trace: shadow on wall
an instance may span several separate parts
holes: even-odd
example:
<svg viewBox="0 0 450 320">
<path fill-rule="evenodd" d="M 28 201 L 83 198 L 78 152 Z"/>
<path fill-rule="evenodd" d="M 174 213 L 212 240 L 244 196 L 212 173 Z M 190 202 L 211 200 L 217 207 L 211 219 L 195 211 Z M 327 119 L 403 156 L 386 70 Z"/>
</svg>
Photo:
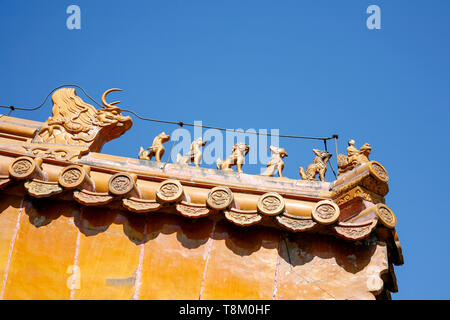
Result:
<svg viewBox="0 0 450 320">
<path fill-rule="evenodd" d="M 8 207 L 12 207 L 19 210 L 22 199 L 23 198 L 17 197 L 10 197 L 9 196 L 8 201 L 0 201 L 0 214 L 4 212 Z M 4 200 L 3 198 L 2 200 Z"/>
<path fill-rule="evenodd" d="M 209 239 L 224 240 L 227 247 L 235 254 L 241 256 L 248 256 L 264 247 L 266 249 L 277 250 L 280 257 L 293 267 L 304 265 L 310 262 L 316 257 L 323 259 L 336 259 L 336 263 L 348 272 L 356 273 L 363 269 L 370 262 L 370 258 L 375 252 L 375 245 L 370 246 L 362 242 L 358 245 L 332 236 L 301 233 L 293 234 L 263 226 L 239 227 L 225 220 L 216 221 L 209 218 L 190 219 L 175 215 L 155 212 L 147 214 L 140 214 L 100 207 L 88 207 L 82 206 L 75 202 L 50 199 L 38 199 L 27 197 L 24 202 L 24 211 L 28 215 L 30 223 L 36 227 L 43 227 L 62 216 L 73 217 L 75 226 L 86 236 L 94 236 L 103 232 L 107 232 L 111 224 L 123 225 L 123 231 L 129 240 L 137 245 L 145 243 L 157 238 L 161 234 L 169 235 L 175 233 L 178 240 L 182 246 L 188 249 L 194 249 L 206 244 Z M 1 204 L 0 210 L 4 210 L 6 204 Z"/>
<path fill-rule="evenodd" d="M 376 245 L 369 245 L 362 241 L 355 245 L 355 242 L 346 241 L 329 235 L 322 235 L 318 236 L 314 234 L 300 233 L 302 234 L 290 234 L 282 238 L 278 252 L 280 257 L 293 267 L 305 265 L 310 262 L 316 257 L 324 260 L 329 259 L 335 259 L 337 264 L 346 271 L 354 274 L 364 269 L 369 263 L 376 249 Z"/>
</svg>

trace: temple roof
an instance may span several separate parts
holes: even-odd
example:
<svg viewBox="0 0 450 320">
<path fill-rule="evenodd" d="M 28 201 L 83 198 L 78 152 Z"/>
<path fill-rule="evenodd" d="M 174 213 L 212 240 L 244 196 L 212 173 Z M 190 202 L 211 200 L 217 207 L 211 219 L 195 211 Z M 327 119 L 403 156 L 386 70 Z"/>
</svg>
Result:
<svg viewBox="0 0 450 320">
<path fill-rule="evenodd" d="M 84 206 L 98 206 L 129 211 L 137 215 L 150 214 L 155 211 L 180 215 L 190 219 L 205 217 L 213 219 L 225 219 L 234 224 L 244 227 L 259 224 L 295 233 L 302 232 L 328 234 L 350 241 L 371 241 L 373 234 L 387 243 L 391 262 L 397 265 L 403 264 L 402 252 L 395 229 L 397 221 L 393 212 L 385 203 L 385 197 L 388 192 L 388 172 L 379 162 L 369 160 L 370 147 L 361 148 L 356 157 L 339 155 L 339 175 L 334 182 L 318 181 L 311 179 L 292 179 L 267 175 L 254 175 L 228 170 L 220 170 L 149 160 L 122 157 L 100 153 L 103 144 L 122 135 L 131 127 L 131 118 L 122 116 L 118 107 L 105 104 L 105 108 L 99 110 L 91 109 L 84 119 L 72 121 L 62 111 L 69 108 L 56 96 L 53 101 L 61 110 L 48 119 L 45 123 L 6 116 L 0 116 L 0 187 L 2 192 L 13 194 L 27 194 L 34 198 L 56 198 L 67 201 L 75 201 Z M 57 94 L 70 95 L 74 93 L 66 91 Z"/>
</svg>

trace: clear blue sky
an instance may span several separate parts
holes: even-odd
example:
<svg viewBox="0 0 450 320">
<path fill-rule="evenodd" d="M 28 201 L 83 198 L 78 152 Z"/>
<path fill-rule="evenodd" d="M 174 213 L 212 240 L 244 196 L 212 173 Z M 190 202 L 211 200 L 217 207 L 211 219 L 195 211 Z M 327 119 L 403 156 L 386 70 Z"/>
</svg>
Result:
<svg viewBox="0 0 450 320">
<path fill-rule="evenodd" d="M 0 6 L 0 105 L 37 106 L 53 87 L 67 83 L 80 84 L 97 100 L 107 88 L 118 87 L 126 91 L 109 97 L 145 116 L 187 122 L 202 120 L 204 124 L 232 128 L 280 128 L 280 134 L 326 136 L 339 133 L 339 150 L 344 152 L 349 138 L 354 138 L 359 146 L 367 141 L 373 148 L 371 158 L 382 163 L 390 174 L 390 192 L 386 200 L 399 219 L 397 229 L 404 252 L 405 264 L 395 269 L 400 290 L 393 299 L 449 299 L 450 271 L 449 145 L 450 87 L 450 0 L 411 1 L 350 0 L 308 1 L 193 0 L 129 1 L 47 1 L 2 0 Z M 149 146 L 154 135 L 162 131 L 171 132 L 175 127 L 145 122 L 135 119 L 133 128 L 121 138 L 106 145 L 102 152 L 135 158 L 139 146 Z M 313 160 L 312 148 L 323 148 L 322 142 L 300 141 L 284 139 L 280 143 L 289 153 L 284 174 L 292 178 L 299 178 L 298 167 L 307 165 Z M 368 30 L 366 26 L 366 9 L 371 3 L 381 7 L 381 30 Z M 81 7 L 81 30 L 68 30 L 66 9 L 72 3 Z M 45 121 L 50 114 L 52 105 L 33 113 L 14 111 L 13 116 Z M 244 171 L 258 174 L 260 165 L 246 165 Z M 330 169 L 326 178 L 334 180 Z"/>
</svg>

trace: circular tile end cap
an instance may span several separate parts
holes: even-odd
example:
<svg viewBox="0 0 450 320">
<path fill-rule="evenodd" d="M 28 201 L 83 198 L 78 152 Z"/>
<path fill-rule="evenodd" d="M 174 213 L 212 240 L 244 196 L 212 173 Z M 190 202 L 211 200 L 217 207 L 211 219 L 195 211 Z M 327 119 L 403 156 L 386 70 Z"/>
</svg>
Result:
<svg viewBox="0 0 450 320">
<path fill-rule="evenodd" d="M 377 216 L 380 220 L 381 223 L 386 227 L 391 229 L 395 228 L 395 227 L 397 223 L 397 219 L 395 215 L 389 207 L 383 204 L 377 204 L 377 208 L 376 212 Z"/>
<path fill-rule="evenodd" d="M 183 188 L 180 182 L 176 180 L 164 180 L 160 185 L 157 191 L 156 192 L 156 196 L 157 200 L 163 203 L 169 203 L 178 202 L 182 199 L 183 193 Z"/>
<path fill-rule="evenodd" d="M 270 216 L 275 216 L 281 213 L 285 210 L 285 202 L 282 196 L 277 193 L 266 193 L 261 196 L 258 200 L 257 207 L 258 211 L 262 214 Z"/>
<path fill-rule="evenodd" d="M 315 205 L 312 210 L 312 218 L 317 222 L 324 225 L 328 225 L 332 224 L 338 220 L 340 214 L 340 210 L 338 206 L 333 202 L 329 200 L 322 200 Z"/>
<path fill-rule="evenodd" d="M 386 169 L 379 163 L 376 161 L 371 161 L 369 165 L 369 170 L 372 175 L 378 180 L 385 183 L 389 180 L 389 176 Z"/>
<path fill-rule="evenodd" d="M 30 177 L 36 169 L 36 164 L 35 162 L 32 158 L 24 156 L 16 159 L 10 164 L 9 168 L 9 172 L 12 177 L 18 179 L 26 179 Z"/>
<path fill-rule="evenodd" d="M 213 209 L 218 210 L 224 210 L 230 207 L 234 199 L 233 194 L 229 188 L 225 187 L 214 187 L 209 193 L 207 199 L 207 205 Z"/>
<path fill-rule="evenodd" d="M 65 188 L 68 189 L 74 189 L 80 186 L 83 182 L 85 178 L 86 174 L 85 170 L 81 167 L 76 165 L 72 165 L 63 169 L 60 173 L 58 179 L 59 184 Z"/>
<path fill-rule="evenodd" d="M 108 189 L 110 193 L 117 196 L 121 196 L 125 195 L 131 191 L 135 186 L 134 180 L 133 178 L 130 174 L 124 173 L 117 173 L 110 178 L 108 184 Z"/>
</svg>

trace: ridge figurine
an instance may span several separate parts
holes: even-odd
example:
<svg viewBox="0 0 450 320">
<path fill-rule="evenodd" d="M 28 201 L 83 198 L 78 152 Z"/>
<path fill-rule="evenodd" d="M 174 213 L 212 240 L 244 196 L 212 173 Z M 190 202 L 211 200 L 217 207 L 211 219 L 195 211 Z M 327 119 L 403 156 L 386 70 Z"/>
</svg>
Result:
<svg viewBox="0 0 450 320">
<path fill-rule="evenodd" d="M 244 163 L 244 159 L 247 154 L 249 151 L 250 147 L 244 143 L 243 142 L 239 142 L 233 146 L 231 153 L 231 155 L 224 160 L 222 160 L 218 158 L 216 162 L 217 165 L 217 169 L 220 170 L 232 171 L 231 167 L 236 165 L 236 169 L 238 173 L 243 173 L 242 167 Z"/>
<path fill-rule="evenodd" d="M 168 135 L 164 132 L 163 132 L 159 134 L 159 135 L 155 137 L 152 144 L 149 148 L 145 149 L 141 146 L 138 155 L 139 159 L 144 160 L 150 160 L 154 157 L 157 162 L 161 162 L 161 159 L 164 154 L 165 150 L 164 146 L 163 145 L 164 143 L 170 140 L 170 136 Z"/>
<path fill-rule="evenodd" d="M 190 163 L 194 163 L 196 167 L 199 167 L 199 165 L 202 159 L 202 150 L 203 146 L 205 146 L 207 142 L 202 140 L 201 136 L 200 138 L 195 139 L 191 144 L 190 151 L 185 155 L 177 154 L 177 163 L 180 164 L 185 165 L 189 165 Z"/>
<path fill-rule="evenodd" d="M 353 139 L 348 141 L 347 156 L 343 155 L 344 154 L 339 154 L 337 159 L 338 165 L 338 175 L 339 175 L 347 171 L 351 170 L 357 166 L 364 163 L 369 162 L 369 156 L 371 152 L 371 146 L 366 142 L 359 150 L 354 146 L 355 142 Z"/>
<path fill-rule="evenodd" d="M 333 155 L 326 151 L 322 151 L 317 149 L 313 149 L 313 151 L 316 156 L 313 161 L 313 163 L 308 166 L 305 171 L 303 167 L 299 167 L 302 180 L 317 181 L 315 177 L 318 173 L 320 181 L 325 182 L 325 175 L 327 168 L 327 163 L 332 156 Z"/>
<path fill-rule="evenodd" d="M 282 177 L 282 172 L 284 168 L 284 163 L 283 158 L 288 156 L 288 155 L 284 148 L 274 147 L 276 146 L 270 146 L 270 150 L 272 154 L 272 157 L 270 161 L 267 165 L 267 169 L 260 175 L 267 176 L 273 176 L 275 172 L 275 169 L 278 173 L 278 177 Z"/>
</svg>

